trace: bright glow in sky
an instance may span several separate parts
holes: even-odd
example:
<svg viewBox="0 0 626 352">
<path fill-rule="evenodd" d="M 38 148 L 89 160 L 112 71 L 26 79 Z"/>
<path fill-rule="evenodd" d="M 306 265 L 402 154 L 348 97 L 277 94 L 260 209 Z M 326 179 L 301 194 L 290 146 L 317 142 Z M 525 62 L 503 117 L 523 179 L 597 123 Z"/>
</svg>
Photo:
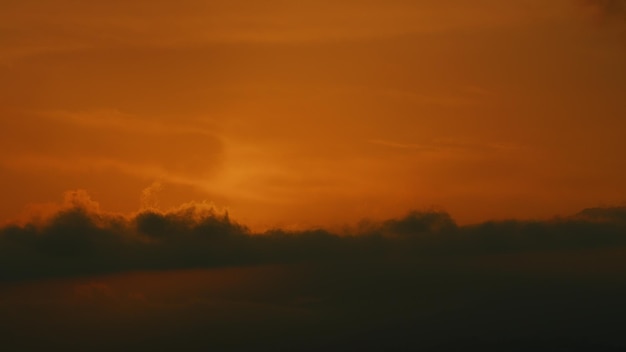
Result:
<svg viewBox="0 0 626 352">
<path fill-rule="evenodd" d="M 84 189 L 107 210 L 129 212 L 142 206 L 142 193 L 150 193 L 150 203 L 165 209 L 190 201 L 208 201 L 227 208 L 245 223 L 255 227 L 337 225 L 367 217 L 382 218 L 434 206 L 448 211 L 462 223 L 509 217 L 526 218 L 568 214 L 588 206 L 619 204 L 626 200 L 626 166 L 623 155 L 626 145 L 626 33 L 623 13 L 571 0 L 437 0 L 409 1 L 397 0 L 271 1 L 239 0 L 129 1 L 11 0 L 0 3 L 0 195 L 0 213 L 8 220 L 39 204 L 58 201 L 66 190 Z"/>
</svg>

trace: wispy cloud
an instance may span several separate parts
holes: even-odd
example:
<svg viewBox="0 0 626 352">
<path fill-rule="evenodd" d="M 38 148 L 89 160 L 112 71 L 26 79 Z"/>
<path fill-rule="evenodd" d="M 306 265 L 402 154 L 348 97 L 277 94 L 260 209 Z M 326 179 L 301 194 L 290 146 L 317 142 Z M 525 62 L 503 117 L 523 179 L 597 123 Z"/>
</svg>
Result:
<svg viewBox="0 0 626 352">
<path fill-rule="evenodd" d="M 114 109 L 109 110 L 79 111 L 24 111 L 25 114 L 31 114 L 38 117 L 59 123 L 71 125 L 76 125 L 87 128 L 106 129 L 130 132 L 141 135 L 143 134 L 160 135 L 183 134 L 201 134 L 212 139 L 216 137 L 216 126 L 209 121 L 206 117 L 201 120 L 197 119 L 193 124 L 187 123 L 183 121 L 162 121 L 139 117 L 135 115 L 122 112 Z"/>
<path fill-rule="evenodd" d="M 369 143 L 386 147 L 400 149 L 417 151 L 422 152 L 441 152 L 446 151 L 469 152 L 501 152 L 520 150 L 522 147 L 514 144 L 500 143 L 488 143 L 466 142 L 451 140 L 438 140 L 423 144 L 409 143 L 405 143 L 381 139 L 370 139 Z"/>
<path fill-rule="evenodd" d="M 1 133 L 4 137 L 0 143 L 10 146 L 2 151 L 4 165 L 27 164 L 45 166 L 53 166 L 57 164 L 63 168 L 79 168 L 91 165 L 112 165 L 119 168 L 129 167 L 129 173 L 150 169 L 160 170 L 173 177 L 197 178 L 211 174 L 218 168 L 223 147 L 221 138 L 204 123 L 198 122 L 193 125 L 172 121 L 165 123 L 121 113 L 113 110 L 83 113 L 77 112 L 14 112 L 9 115 L 13 120 L 2 121 L 7 128 Z"/>
<path fill-rule="evenodd" d="M 528 13 L 520 10 L 525 8 L 524 2 L 504 4 L 496 1 L 484 1 L 478 6 L 455 0 L 444 6 L 439 2 L 429 0 L 420 2 L 388 1 L 376 1 L 360 2 L 351 0 L 333 1 L 303 1 L 296 3 L 273 1 L 260 3 L 248 0 L 207 2 L 188 0 L 177 3 L 163 2 L 128 1 L 123 3 L 115 1 L 94 1 L 77 5 L 74 1 L 37 1 L 7 2 L 0 5 L 0 19 L 8 35 L 3 47 L 3 61 L 9 62 L 33 55 L 69 50 L 99 47 L 145 46 L 175 47 L 227 43 L 286 43 L 377 39 L 409 34 L 441 32 L 449 30 L 501 26 L 528 20 Z"/>
</svg>

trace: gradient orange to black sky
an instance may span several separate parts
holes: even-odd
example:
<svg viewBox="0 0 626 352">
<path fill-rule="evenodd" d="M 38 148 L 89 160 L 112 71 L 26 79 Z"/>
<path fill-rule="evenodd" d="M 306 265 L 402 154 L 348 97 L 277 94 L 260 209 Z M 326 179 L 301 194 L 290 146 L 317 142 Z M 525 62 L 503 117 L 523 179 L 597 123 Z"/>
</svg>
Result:
<svg viewBox="0 0 626 352">
<path fill-rule="evenodd" d="M 0 351 L 466 351 L 626 351 L 626 256 L 626 0 L 0 0 Z"/>
<path fill-rule="evenodd" d="M 365 217 L 379 219 L 433 206 L 447 210 L 463 223 L 502 218 L 538 218 L 569 214 L 588 206 L 621 204 L 626 198 L 624 152 L 626 123 L 626 37 L 620 1 L 533 0 L 297 1 L 217 0 L 141 1 L 3 0 L 0 5 L 0 194 L 2 220 L 14 219 L 43 203 L 56 202 L 67 190 L 84 189 L 107 210 L 129 212 L 142 207 L 141 193 L 156 182 L 155 203 L 164 210 L 189 201 L 213 201 L 255 228 L 323 226 L 354 222 Z"/>
</svg>

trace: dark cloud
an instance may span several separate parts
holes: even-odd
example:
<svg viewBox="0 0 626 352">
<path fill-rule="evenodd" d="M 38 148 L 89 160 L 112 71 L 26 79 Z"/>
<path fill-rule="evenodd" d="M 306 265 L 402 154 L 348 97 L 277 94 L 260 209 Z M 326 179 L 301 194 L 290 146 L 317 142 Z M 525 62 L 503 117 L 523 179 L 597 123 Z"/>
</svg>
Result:
<svg viewBox="0 0 626 352">
<path fill-rule="evenodd" d="M 613 18 L 622 20 L 626 20 L 626 0 L 582 0 L 584 4 L 593 8 L 597 11 L 603 16 L 607 18 Z"/>
<path fill-rule="evenodd" d="M 448 214 L 443 212 L 411 212 L 405 217 L 367 225 L 340 234 L 321 229 L 302 231 L 287 231 L 278 229 L 259 234 L 253 233 L 244 226 L 213 210 L 191 207 L 166 213 L 149 210 L 141 212 L 130 218 L 102 213 L 96 208 L 90 209 L 81 203 L 75 203 L 45 221 L 5 227 L 0 230 L 0 281 L 7 281 L 34 278 L 112 273 L 125 271 L 223 267 L 230 266 L 355 261 L 373 262 L 400 258 L 414 260 L 442 256 L 469 256 L 540 251 L 568 251 L 604 248 L 626 248 L 626 208 L 590 208 L 570 217 L 541 221 L 495 221 L 459 227 Z"/>
<path fill-rule="evenodd" d="M 584 1 L 590 5 L 595 6 L 603 11 L 608 14 L 623 14 L 626 9 L 626 1 L 622 0 L 586 0 Z"/>
<path fill-rule="evenodd" d="M 365 222 L 339 233 L 322 229 L 291 231 L 278 229 L 256 234 L 223 213 L 199 205 L 168 212 L 146 210 L 129 218 L 102 212 L 78 200 L 46 220 L 5 227 L 0 231 L 0 333 L 6 351 L 53 349 L 71 351 L 124 349 L 162 351 L 337 350 L 436 351 L 477 350 L 494 351 L 618 351 L 626 347 L 624 335 L 626 280 L 626 208 L 590 208 L 571 216 L 541 221 L 509 220 L 459 226 L 445 211 L 412 212 L 404 217 L 380 222 Z M 31 280 L 65 277 L 61 280 Z"/>
</svg>

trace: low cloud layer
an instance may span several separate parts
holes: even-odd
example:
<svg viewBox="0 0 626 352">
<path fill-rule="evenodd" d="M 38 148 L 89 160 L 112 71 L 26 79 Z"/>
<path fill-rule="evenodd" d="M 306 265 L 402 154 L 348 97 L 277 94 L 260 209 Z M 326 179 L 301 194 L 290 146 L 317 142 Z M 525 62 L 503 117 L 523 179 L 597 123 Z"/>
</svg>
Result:
<svg viewBox="0 0 626 352">
<path fill-rule="evenodd" d="M 578 251 L 614 248 L 626 248 L 626 207 L 590 208 L 572 216 L 542 221 L 515 220 L 487 222 L 460 227 L 446 212 L 412 212 L 401 218 L 378 222 L 361 222 L 358 226 L 344 229 L 341 234 L 322 229 L 295 231 L 278 229 L 253 234 L 249 229 L 208 205 L 192 204 L 167 212 L 144 210 L 131 217 L 105 213 L 83 193 L 75 192 L 70 195 L 66 206 L 47 218 L 20 225 L 6 226 L 0 230 L 0 281 L 8 281 L 36 278 L 100 274 L 144 270 L 163 270 L 276 264 L 317 263 L 383 263 L 389 260 L 403 260 L 414 263 L 435 258 L 451 258 L 522 253 Z"/>
<path fill-rule="evenodd" d="M 0 334 L 5 337 L 2 350 L 13 351 L 52 349 L 70 351 L 106 351 L 117 348 L 159 351 L 341 350 L 432 351 L 478 350 L 489 351 L 618 351 L 626 347 L 623 333 L 626 268 L 626 207 L 590 208 L 571 216 L 540 221 L 510 220 L 459 226 L 448 213 L 437 211 L 412 212 L 403 217 L 380 222 L 366 221 L 340 231 L 317 229 L 295 231 L 278 229 L 256 234 L 208 204 L 190 204 L 168 212 L 146 209 L 129 217 L 104 212 L 84 192 L 70 192 L 60 210 L 19 225 L 5 226 L 0 231 Z"/>
</svg>

